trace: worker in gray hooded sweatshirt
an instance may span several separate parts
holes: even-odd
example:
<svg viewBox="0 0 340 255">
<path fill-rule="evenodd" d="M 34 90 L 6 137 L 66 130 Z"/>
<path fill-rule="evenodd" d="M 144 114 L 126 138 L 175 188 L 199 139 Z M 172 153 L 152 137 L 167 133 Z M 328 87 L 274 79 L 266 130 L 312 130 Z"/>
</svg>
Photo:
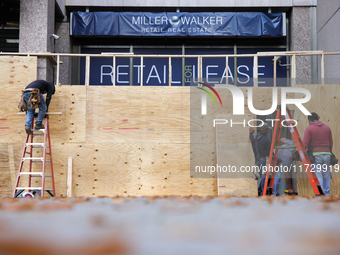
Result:
<svg viewBox="0 0 340 255">
<path fill-rule="evenodd" d="M 297 195 L 297 194 L 296 190 L 294 190 L 291 176 L 290 175 L 293 168 L 293 161 L 295 160 L 299 160 L 299 155 L 295 148 L 292 146 L 295 146 L 294 142 L 286 138 L 281 138 L 280 140 L 283 145 L 282 146 L 282 147 L 289 146 L 293 148 L 281 149 L 279 149 L 278 152 L 277 160 L 282 163 L 282 169 L 284 170 L 286 183 L 289 189 L 285 191 L 286 194 L 291 195 Z"/>
</svg>

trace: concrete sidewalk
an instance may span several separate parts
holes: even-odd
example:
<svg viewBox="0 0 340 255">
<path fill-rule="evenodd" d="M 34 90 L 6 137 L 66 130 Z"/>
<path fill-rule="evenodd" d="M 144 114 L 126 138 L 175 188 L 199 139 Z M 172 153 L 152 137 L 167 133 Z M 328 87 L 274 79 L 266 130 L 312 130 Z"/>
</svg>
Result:
<svg viewBox="0 0 340 255">
<path fill-rule="evenodd" d="M 6 198 L 0 200 L 0 254 L 129 254 L 148 255 L 187 254 L 292 254 L 340 254 L 340 203 L 338 197 L 316 198 L 284 197 L 276 198 L 270 197 L 265 198 L 249 197 L 238 198 L 234 197 L 171 197 L 161 198 L 157 197 L 119 198 L 70 198 L 32 199 L 24 198 L 14 199 Z"/>
</svg>

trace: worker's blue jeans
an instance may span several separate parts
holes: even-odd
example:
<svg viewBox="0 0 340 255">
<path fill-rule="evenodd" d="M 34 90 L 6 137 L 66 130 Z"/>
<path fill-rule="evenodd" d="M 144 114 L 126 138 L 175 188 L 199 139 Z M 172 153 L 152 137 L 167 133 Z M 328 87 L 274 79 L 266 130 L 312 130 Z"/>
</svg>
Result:
<svg viewBox="0 0 340 255">
<path fill-rule="evenodd" d="M 31 127 L 35 112 L 35 109 L 33 109 L 29 106 L 28 102 L 31 95 L 31 93 L 29 92 L 25 92 L 24 95 L 24 99 L 27 105 L 28 110 L 27 110 L 25 126 L 27 126 Z M 36 121 L 36 125 L 38 125 L 42 124 L 47 108 L 46 105 L 45 100 L 42 94 L 40 94 L 40 98 L 39 111 L 38 116 Z"/>
<path fill-rule="evenodd" d="M 261 157 L 256 163 L 256 164 L 259 168 L 262 175 L 261 176 L 261 180 L 258 189 L 258 195 L 261 196 L 262 196 L 265 182 L 266 178 L 266 172 L 263 172 L 263 170 L 262 166 L 266 166 L 266 157 Z M 273 190 L 273 194 L 275 197 L 278 193 L 280 181 L 280 172 L 275 172 L 275 176 Z M 268 184 L 269 186 L 269 183 Z"/>
<path fill-rule="evenodd" d="M 325 196 L 327 196 L 331 194 L 330 188 L 331 186 L 331 182 L 330 165 L 331 155 L 327 154 L 321 154 L 319 155 L 315 155 L 315 170 L 314 168 L 315 173 L 323 191 Z"/>
</svg>

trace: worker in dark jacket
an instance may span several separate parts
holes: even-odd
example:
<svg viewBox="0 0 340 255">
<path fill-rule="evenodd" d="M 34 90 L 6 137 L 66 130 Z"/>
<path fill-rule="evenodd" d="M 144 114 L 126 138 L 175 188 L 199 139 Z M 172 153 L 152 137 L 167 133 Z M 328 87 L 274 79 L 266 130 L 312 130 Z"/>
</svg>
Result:
<svg viewBox="0 0 340 255">
<path fill-rule="evenodd" d="M 254 175 L 255 181 L 261 177 L 260 183 L 258 187 L 258 196 L 262 196 L 267 173 L 263 171 L 263 167 L 266 167 L 266 160 L 269 155 L 271 146 L 271 142 L 267 136 L 269 129 L 273 129 L 265 122 L 259 129 L 259 134 L 255 136 L 253 134 L 255 130 L 251 126 L 249 129 L 249 137 L 251 141 L 252 146 L 255 158 L 255 163 L 259 170 L 259 173 L 255 172 Z M 278 172 L 275 176 L 273 191 L 273 195 L 276 196 L 278 193 L 278 189 L 280 181 L 280 173 Z"/>
<path fill-rule="evenodd" d="M 39 108 L 39 112 L 37 117 L 35 129 L 43 129 L 45 128 L 42 122 L 45 116 L 45 114 L 48 109 L 52 96 L 55 92 L 55 87 L 53 83 L 48 82 L 44 80 L 37 80 L 30 83 L 25 89 L 24 95 L 24 99 L 27 105 L 28 110 L 27 110 L 25 126 L 25 130 L 27 134 L 32 134 L 31 128 L 36 108 Z M 46 103 L 43 94 L 47 94 L 46 99 Z"/>
</svg>

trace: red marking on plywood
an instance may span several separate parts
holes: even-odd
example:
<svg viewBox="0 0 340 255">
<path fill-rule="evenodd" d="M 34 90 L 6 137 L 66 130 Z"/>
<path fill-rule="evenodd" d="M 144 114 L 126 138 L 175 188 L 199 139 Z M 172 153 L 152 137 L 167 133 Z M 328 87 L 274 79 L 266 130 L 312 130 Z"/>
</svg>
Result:
<svg viewBox="0 0 340 255">
<path fill-rule="evenodd" d="M 10 129 L 10 127 L 0 127 L 0 129 Z"/>
<path fill-rule="evenodd" d="M 8 119 L 0 119 L 0 121 L 4 121 Z"/>
<path fill-rule="evenodd" d="M 227 186 L 218 186 L 221 187 L 225 188 Z"/>
<path fill-rule="evenodd" d="M 128 119 L 123 119 L 123 121 L 128 121 Z"/>
</svg>

